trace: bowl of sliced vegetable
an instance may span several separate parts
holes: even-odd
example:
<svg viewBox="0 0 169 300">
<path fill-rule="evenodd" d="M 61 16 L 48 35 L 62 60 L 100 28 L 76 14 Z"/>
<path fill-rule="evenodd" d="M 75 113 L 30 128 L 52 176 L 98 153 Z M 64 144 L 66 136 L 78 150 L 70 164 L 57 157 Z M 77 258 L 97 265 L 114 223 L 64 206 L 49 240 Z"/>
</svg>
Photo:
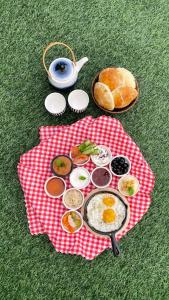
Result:
<svg viewBox="0 0 169 300">
<path fill-rule="evenodd" d="M 76 233 L 82 228 L 83 224 L 83 219 L 81 215 L 78 211 L 70 210 L 64 213 L 61 219 L 61 223 L 62 229 L 68 233 L 72 234 Z"/>
<path fill-rule="evenodd" d="M 74 164 L 80 166 L 84 165 L 89 162 L 90 158 L 91 155 L 95 155 L 99 154 L 99 151 L 96 144 L 92 142 L 88 139 L 82 143 L 78 145 L 72 146 L 72 147 L 70 151 L 70 156 Z"/>
</svg>

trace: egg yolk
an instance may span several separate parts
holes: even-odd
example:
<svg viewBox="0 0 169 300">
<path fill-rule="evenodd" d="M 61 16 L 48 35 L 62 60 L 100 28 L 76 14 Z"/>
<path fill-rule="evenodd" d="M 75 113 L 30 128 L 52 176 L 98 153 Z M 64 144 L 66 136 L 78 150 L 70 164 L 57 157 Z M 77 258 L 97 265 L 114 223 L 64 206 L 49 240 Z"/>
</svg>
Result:
<svg viewBox="0 0 169 300">
<path fill-rule="evenodd" d="M 115 203 L 115 199 L 112 197 L 105 197 L 104 199 L 103 197 L 103 202 L 105 205 L 110 207 L 114 205 Z"/>
<path fill-rule="evenodd" d="M 102 217 L 104 222 L 107 223 L 111 223 L 115 220 L 116 216 L 115 211 L 112 209 L 107 209 L 103 211 L 103 216 Z"/>
</svg>

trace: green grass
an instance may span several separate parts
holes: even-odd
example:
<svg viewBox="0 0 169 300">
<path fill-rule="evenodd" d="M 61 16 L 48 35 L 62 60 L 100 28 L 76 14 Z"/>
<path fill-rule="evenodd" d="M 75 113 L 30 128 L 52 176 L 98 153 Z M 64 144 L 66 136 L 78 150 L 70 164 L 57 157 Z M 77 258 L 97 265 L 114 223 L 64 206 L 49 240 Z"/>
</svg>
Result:
<svg viewBox="0 0 169 300">
<path fill-rule="evenodd" d="M 138 1 L 130 0 L 94 0 L 90 1 L 70 0 L 43 0 L 39 1 L 21 0 L 1 0 L 1 45 L 0 50 L 1 62 L 0 109 L 1 158 L 0 169 L 0 207 L 1 215 L 0 220 L 1 234 L 0 245 L 1 249 L 0 262 L 0 299 L 30 300 L 53 299 L 74 299 L 161 300 L 169 300 L 169 216 L 169 183 L 168 167 L 169 151 L 169 119 L 168 115 L 169 91 L 169 41 L 168 37 L 169 27 L 169 3 L 165 0 L 154 1 L 142 0 Z M 38 143 L 38 127 L 42 125 L 61 124 L 68 124 L 90 114 L 95 117 L 100 116 L 103 112 L 96 108 L 91 99 L 88 111 L 81 115 L 77 115 L 67 110 L 63 118 L 55 118 L 45 112 L 44 101 L 46 95 L 54 90 L 48 83 L 46 76 L 41 63 L 42 49 L 48 42 L 55 40 L 61 40 L 72 46 L 78 58 L 85 56 L 89 56 L 89 62 L 80 73 L 77 87 L 90 92 L 91 81 L 98 70 L 110 65 L 118 65 L 126 67 L 134 73 L 138 79 L 140 90 L 140 98 L 138 104 L 130 111 L 120 116 L 114 116 L 122 122 L 125 129 L 137 143 L 156 175 L 156 184 L 153 194 L 153 202 L 148 213 L 138 225 L 121 240 L 122 256 L 114 259 L 110 251 L 106 251 L 92 261 L 87 261 L 81 257 L 56 253 L 46 236 L 31 236 L 28 227 L 23 196 L 17 175 L 17 165 L 20 156 Z M 51 50 L 49 57 L 59 55 L 61 51 L 57 50 Z"/>
</svg>

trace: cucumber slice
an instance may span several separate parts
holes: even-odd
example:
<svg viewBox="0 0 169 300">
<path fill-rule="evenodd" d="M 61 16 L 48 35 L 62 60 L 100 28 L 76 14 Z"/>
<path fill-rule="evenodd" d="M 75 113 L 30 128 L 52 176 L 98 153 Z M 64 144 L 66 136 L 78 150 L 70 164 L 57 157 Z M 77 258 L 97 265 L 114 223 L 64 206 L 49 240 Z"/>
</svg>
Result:
<svg viewBox="0 0 169 300">
<path fill-rule="evenodd" d="M 84 143 L 86 147 L 90 145 L 91 143 L 89 139 L 87 139 Z"/>
<path fill-rule="evenodd" d="M 90 154 L 95 154 L 95 151 L 97 155 L 98 153 L 98 148 L 97 150 L 95 143 L 94 146 L 90 146 L 82 152 L 84 153 L 82 154 L 92 155 Z"/>
<path fill-rule="evenodd" d="M 81 144 L 78 146 L 79 149 L 82 153 L 84 149 L 85 151 L 85 148 L 89 146 L 91 144 L 90 140 L 87 140 L 85 141 Z"/>
</svg>

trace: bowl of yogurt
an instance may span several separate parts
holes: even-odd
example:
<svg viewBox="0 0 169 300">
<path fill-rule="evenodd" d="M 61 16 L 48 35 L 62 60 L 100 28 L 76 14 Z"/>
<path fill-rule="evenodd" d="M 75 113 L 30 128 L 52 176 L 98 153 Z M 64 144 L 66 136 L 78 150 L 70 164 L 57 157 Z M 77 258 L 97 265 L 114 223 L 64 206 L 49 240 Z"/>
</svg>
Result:
<svg viewBox="0 0 169 300">
<path fill-rule="evenodd" d="M 103 167 L 109 164 L 112 158 L 111 150 L 107 147 L 103 145 L 98 145 L 100 146 L 97 146 L 98 151 L 99 149 L 99 154 L 95 155 L 91 155 L 91 159 L 92 161 L 96 166 Z"/>
<path fill-rule="evenodd" d="M 90 182 L 90 174 L 88 170 L 86 168 L 82 167 L 80 167 L 73 169 L 73 170 L 70 175 L 70 182 L 73 187 L 77 189 L 82 189 L 88 186 Z"/>
</svg>

